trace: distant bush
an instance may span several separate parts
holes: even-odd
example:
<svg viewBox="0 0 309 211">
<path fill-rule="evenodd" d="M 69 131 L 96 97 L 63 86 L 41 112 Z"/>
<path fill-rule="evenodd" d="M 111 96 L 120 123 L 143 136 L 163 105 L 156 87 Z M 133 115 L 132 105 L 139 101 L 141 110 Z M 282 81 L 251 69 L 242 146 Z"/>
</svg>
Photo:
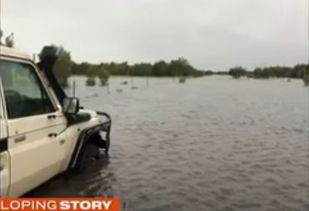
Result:
<svg viewBox="0 0 309 211">
<path fill-rule="evenodd" d="M 210 75 L 217 74 L 210 70 L 206 70 L 208 71 L 204 71 L 203 74 L 204 75 Z"/>
<path fill-rule="evenodd" d="M 305 67 L 303 65 L 301 72 L 300 70 L 301 74 L 299 75 L 302 75 L 302 78 L 306 86 L 309 86 L 309 66 Z"/>
<path fill-rule="evenodd" d="M 98 73 L 97 73 L 100 80 L 102 86 L 103 86 L 107 85 L 109 77 L 109 74 L 107 70 L 102 67 L 98 69 Z"/>
<path fill-rule="evenodd" d="M 281 77 L 292 77 L 293 73 L 293 68 L 289 67 L 273 66 L 274 67 L 256 68 L 253 72 L 253 76 L 256 78 L 264 78 Z"/>
<path fill-rule="evenodd" d="M 96 81 L 94 77 L 88 77 L 86 81 L 86 86 L 95 86 L 96 85 Z"/>
<path fill-rule="evenodd" d="M 246 77 L 259 78 L 265 79 L 270 78 L 276 78 L 280 77 L 289 78 L 296 78 L 303 79 L 306 85 L 307 83 L 308 85 L 309 65 L 307 64 L 299 64 L 293 67 L 277 66 L 264 67 L 264 68 L 259 67 L 255 68 L 253 72 L 248 71 L 245 69 L 241 67 L 237 67 L 233 68 L 230 69 L 229 74 L 230 75 L 234 78 Z"/>
<path fill-rule="evenodd" d="M 230 74 L 233 78 L 237 79 L 244 76 L 247 76 L 248 71 L 244 68 L 240 66 L 239 67 L 235 67 L 230 69 L 229 72 L 229 76 Z"/>
<path fill-rule="evenodd" d="M 70 53 L 62 47 L 59 47 L 59 54 L 56 62 L 54 67 L 54 71 L 57 77 L 59 82 L 63 87 L 67 87 L 68 85 L 68 79 L 71 74 L 72 70 L 72 63 Z"/>
<path fill-rule="evenodd" d="M 186 78 L 184 77 L 180 77 L 179 79 L 179 83 L 185 83 L 186 82 Z"/>
<path fill-rule="evenodd" d="M 297 78 L 302 78 L 306 86 L 309 86 L 309 63 L 308 65 L 300 64 L 301 65 L 296 65 L 293 70 L 294 70 L 293 73 L 292 77 Z"/>
</svg>

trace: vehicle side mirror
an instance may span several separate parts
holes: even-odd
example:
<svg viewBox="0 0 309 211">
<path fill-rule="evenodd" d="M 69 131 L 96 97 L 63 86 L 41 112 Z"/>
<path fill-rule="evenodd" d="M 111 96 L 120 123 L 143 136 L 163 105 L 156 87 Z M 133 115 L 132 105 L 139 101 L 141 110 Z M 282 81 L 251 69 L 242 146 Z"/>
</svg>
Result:
<svg viewBox="0 0 309 211">
<path fill-rule="evenodd" d="M 65 114 L 73 115 L 78 113 L 80 107 L 79 104 L 79 99 L 74 97 L 66 97 L 68 98 L 64 98 L 63 103 L 63 110 Z"/>
</svg>

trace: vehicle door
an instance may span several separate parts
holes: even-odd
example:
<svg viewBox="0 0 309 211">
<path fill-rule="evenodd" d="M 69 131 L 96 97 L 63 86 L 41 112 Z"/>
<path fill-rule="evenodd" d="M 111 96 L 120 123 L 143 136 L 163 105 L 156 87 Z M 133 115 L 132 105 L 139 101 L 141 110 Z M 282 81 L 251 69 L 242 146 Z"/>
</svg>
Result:
<svg viewBox="0 0 309 211">
<path fill-rule="evenodd" d="M 4 97 L 2 88 L 1 77 L 0 78 L 0 197 L 4 197 L 8 195 L 9 181 L 9 171 L 10 173 L 8 146 L 6 116 L 4 110 Z"/>
<path fill-rule="evenodd" d="M 64 131 L 66 127 L 66 119 L 60 109 L 58 108 L 48 92 L 34 65 L 30 62 L 5 58 L 0 59 L 0 76 L 2 77 L 3 89 L 6 104 L 8 135 L 8 149 L 10 156 L 10 164 L 11 170 L 9 196 L 18 196 L 35 187 L 57 174 L 65 157 L 65 148 L 63 144 L 65 142 Z"/>
</svg>

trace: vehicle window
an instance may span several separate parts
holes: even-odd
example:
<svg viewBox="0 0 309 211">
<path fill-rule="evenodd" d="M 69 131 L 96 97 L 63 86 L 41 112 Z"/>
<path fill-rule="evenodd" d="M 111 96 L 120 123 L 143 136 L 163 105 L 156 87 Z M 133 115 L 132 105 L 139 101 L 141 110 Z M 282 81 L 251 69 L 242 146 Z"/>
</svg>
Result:
<svg viewBox="0 0 309 211">
<path fill-rule="evenodd" d="M 54 109 L 51 102 L 34 69 L 31 65 L 28 64 L 9 61 L 0 60 L 0 75 L 2 79 L 3 88 L 5 96 L 8 116 L 9 119 L 24 117 L 54 112 Z"/>
</svg>

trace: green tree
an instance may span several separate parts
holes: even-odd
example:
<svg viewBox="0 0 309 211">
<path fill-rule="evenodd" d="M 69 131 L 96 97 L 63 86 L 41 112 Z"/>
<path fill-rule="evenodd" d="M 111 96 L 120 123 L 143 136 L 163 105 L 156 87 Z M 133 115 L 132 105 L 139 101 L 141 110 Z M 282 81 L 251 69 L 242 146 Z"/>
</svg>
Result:
<svg viewBox="0 0 309 211">
<path fill-rule="evenodd" d="M 87 68 L 89 69 L 86 69 L 86 75 L 90 78 L 95 78 L 98 74 L 98 69 L 95 65 L 91 65 Z"/>
<path fill-rule="evenodd" d="M 72 72 L 72 64 L 70 53 L 61 46 L 61 47 L 58 48 L 58 57 L 56 62 L 54 66 L 54 72 L 61 86 L 66 87 L 68 86 L 68 79 Z"/>
<path fill-rule="evenodd" d="M 256 78 L 268 78 L 270 77 L 272 73 L 269 73 L 271 72 L 265 69 L 259 68 L 260 67 L 256 68 L 255 68 L 253 72 L 253 77 Z"/>
<path fill-rule="evenodd" d="M 98 72 L 98 76 L 100 80 L 102 86 L 103 86 L 107 85 L 109 77 L 109 73 L 108 72 L 104 67 L 100 67 L 97 71 Z"/>
<path fill-rule="evenodd" d="M 295 70 L 297 75 L 301 78 L 302 78 L 306 86 L 309 86 L 309 64 L 305 65 L 305 64 L 301 65 L 297 65 L 294 67 L 294 71 Z"/>
<path fill-rule="evenodd" d="M 309 73 L 309 64 L 299 64 L 295 66 L 294 65 L 292 77 L 298 78 L 302 78 Z"/>
<path fill-rule="evenodd" d="M 229 73 L 233 78 L 237 79 L 239 78 L 247 75 L 247 70 L 244 68 L 240 66 L 239 67 L 235 67 L 230 69 L 229 72 Z"/>
<path fill-rule="evenodd" d="M 129 71 L 131 75 L 140 76 L 150 76 L 152 73 L 152 65 L 149 63 L 137 63 L 139 64 L 135 64 L 129 67 L 130 69 L 130 71 Z"/>
<path fill-rule="evenodd" d="M 86 83 L 87 86 L 95 86 L 96 84 L 97 68 L 95 65 L 89 65 L 88 69 L 86 71 L 87 78 Z"/>
<path fill-rule="evenodd" d="M 160 61 L 156 62 L 153 66 L 153 70 L 152 71 L 154 76 L 165 76 L 166 74 L 165 75 L 168 65 L 165 61 Z"/>
<path fill-rule="evenodd" d="M 196 71 L 190 64 L 186 59 L 181 57 L 176 60 L 173 60 L 169 63 L 168 68 L 168 72 L 167 70 L 168 75 L 173 76 L 188 76 L 192 75 L 194 76 Z"/>
</svg>

